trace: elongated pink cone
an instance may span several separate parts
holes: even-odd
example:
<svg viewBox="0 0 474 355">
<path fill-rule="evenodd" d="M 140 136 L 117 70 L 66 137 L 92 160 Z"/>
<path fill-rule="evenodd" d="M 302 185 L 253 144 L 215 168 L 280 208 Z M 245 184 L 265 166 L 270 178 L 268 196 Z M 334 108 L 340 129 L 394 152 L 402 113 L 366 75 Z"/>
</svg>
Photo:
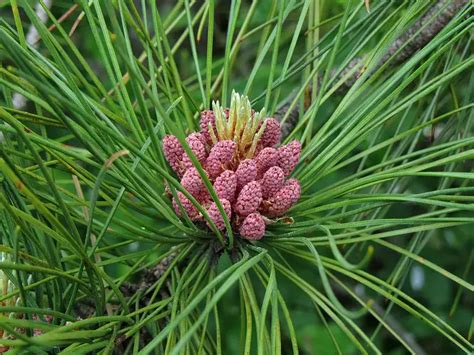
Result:
<svg viewBox="0 0 474 355">
<path fill-rule="evenodd" d="M 196 198 L 203 206 L 207 204 L 210 204 L 211 198 L 211 196 L 207 188 L 204 188 Z"/>
<path fill-rule="evenodd" d="M 257 166 L 257 179 L 261 179 L 266 171 L 271 167 L 278 165 L 278 151 L 274 148 L 266 147 L 259 153 L 255 159 Z"/>
<path fill-rule="evenodd" d="M 241 161 L 235 173 L 237 178 L 237 189 L 240 189 L 248 183 L 255 180 L 257 175 L 257 166 L 255 160 L 250 159 L 246 159 L 246 160 Z"/>
<path fill-rule="evenodd" d="M 206 190 L 204 183 L 200 176 L 198 170 L 194 167 L 190 167 L 186 172 L 181 180 L 181 183 L 184 188 L 196 198 L 198 199 L 201 197 L 203 190 Z"/>
<path fill-rule="evenodd" d="M 265 173 L 262 180 L 261 179 L 262 193 L 263 199 L 267 199 L 271 197 L 277 193 L 283 186 L 285 182 L 285 175 L 282 169 L 277 166 L 275 166 L 268 169 Z"/>
<path fill-rule="evenodd" d="M 301 142 L 294 140 L 288 144 L 283 146 L 278 149 L 278 164 L 283 170 L 286 176 L 290 175 L 296 166 L 300 158 L 301 148 Z"/>
<path fill-rule="evenodd" d="M 200 133 L 191 133 L 186 139 L 186 141 L 197 158 L 202 165 L 205 162 L 207 155 L 204 143 L 203 142 L 204 139 Z M 182 163 L 186 170 L 194 166 L 190 158 L 184 153 Z"/>
<path fill-rule="evenodd" d="M 170 165 L 173 170 L 180 176 L 182 175 L 182 167 L 181 162 L 184 152 L 183 148 L 176 137 L 172 135 L 166 135 L 163 139 L 163 151 L 166 159 Z"/>
<path fill-rule="evenodd" d="M 211 125 L 213 132 L 214 130 L 214 135 L 217 136 L 216 131 L 215 116 L 213 111 L 211 110 L 206 110 L 201 112 L 200 119 L 200 125 L 201 133 L 205 139 L 208 145 L 212 145 L 212 141 L 211 136 L 209 129 L 209 124 Z"/>
<path fill-rule="evenodd" d="M 224 220 L 215 202 L 213 202 L 207 210 L 208 213 L 211 220 L 214 222 L 216 226 L 219 230 L 224 230 L 225 226 Z M 231 205 L 229 201 L 225 199 L 220 199 L 220 201 L 224 209 L 226 214 L 229 219 L 230 220 L 232 212 Z M 209 227 L 210 227 L 209 223 L 207 223 Z"/>
<path fill-rule="evenodd" d="M 283 187 L 272 197 L 268 201 L 263 209 L 266 216 L 270 217 L 274 217 L 281 216 L 299 200 L 301 192 L 301 188 L 298 180 L 294 179 L 289 179 Z"/>
<path fill-rule="evenodd" d="M 239 194 L 236 202 L 234 208 L 237 214 L 241 216 L 246 216 L 256 211 L 259 207 L 262 201 L 262 193 L 260 183 L 256 181 L 252 181 L 245 185 L 242 189 Z"/>
<path fill-rule="evenodd" d="M 199 212 L 189 199 L 185 196 L 182 192 L 178 191 L 177 194 L 183 208 L 186 213 L 191 220 L 193 221 L 199 218 L 200 216 Z M 176 200 L 174 198 L 173 200 L 173 207 L 175 211 L 175 212 L 178 216 L 182 217 L 181 209 L 180 208 Z"/>
<path fill-rule="evenodd" d="M 264 220 L 260 214 L 256 212 L 251 214 L 246 217 L 242 224 L 240 228 L 240 235 L 244 238 L 250 240 L 260 240 L 264 236 L 265 232 L 265 224 Z"/>
<path fill-rule="evenodd" d="M 265 130 L 260 140 L 261 144 L 262 142 L 263 147 L 273 147 L 279 143 L 280 143 L 281 135 L 280 123 L 274 118 L 270 118 L 266 120 L 266 125 Z"/>
<path fill-rule="evenodd" d="M 205 169 L 208 174 L 209 178 L 213 181 L 224 171 L 224 165 L 218 159 L 214 158 L 208 157 L 205 164 Z"/>
<path fill-rule="evenodd" d="M 287 180 L 285 186 L 288 190 L 288 195 L 291 206 L 290 207 L 294 205 L 300 198 L 301 194 L 301 188 L 300 184 L 298 180 L 294 178 Z"/>
<path fill-rule="evenodd" d="M 236 191 L 237 185 L 237 179 L 236 175 L 233 171 L 229 170 L 225 170 L 216 180 L 213 186 L 217 194 L 220 199 L 225 199 L 232 203 L 234 202 L 235 198 Z"/>
<path fill-rule="evenodd" d="M 231 161 L 235 152 L 237 144 L 231 140 L 223 140 L 225 141 L 220 141 L 215 144 L 212 148 L 209 154 L 209 159 L 221 161 L 219 162 L 223 163 L 227 163 Z"/>
</svg>

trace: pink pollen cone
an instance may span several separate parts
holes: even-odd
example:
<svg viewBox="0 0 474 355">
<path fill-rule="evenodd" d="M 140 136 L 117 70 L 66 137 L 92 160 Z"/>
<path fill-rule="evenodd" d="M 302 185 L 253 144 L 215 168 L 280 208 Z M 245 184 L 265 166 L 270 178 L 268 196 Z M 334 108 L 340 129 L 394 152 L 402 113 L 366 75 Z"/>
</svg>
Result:
<svg viewBox="0 0 474 355">
<path fill-rule="evenodd" d="M 200 216 L 199 212 L 189 199 L 187 199 L 185 195 L 182 192 L 178 191 L 177 194 L 183 208 L 187 214 L 189 218 L 193 221 L 199 218 Z M 176 200 L 174 198 L 173 200 L 173 207 L 175 211 L 175 212 L 179 217 L 183 217 L 182 216 L 181 210 Z"/>
<path fill-rule="evenodd" d="M 206 190 L 204 183 L 200 176 L 198 170 L 194 167 L 190 167 L 186 172 L 181 180 L 181 183 L 184 188 L 196 198 L 201 197 L 203 190 Z"/>
<path fill-rule="evenodd" d="M 266 147 L 259 153 L 255 159 L 257 166 L 257 179 L 263 178 L 263 175 L 270 167 L 278 165 L 278 156 L 279 158 L 278 151 L 274 148 Z"/>
<path fill-rule="evenodd" d="M 220 141 L 215 144 L 212 148 L 209 154 L 209 159 L 215 159 L 221 162 L 222 163 L 227 163 L 231 161 L 232 159 L 237 146 L 235 142 L 231 140 L 223 140 L 225 141 Z"/>
<path fill-rule="evenodd" d="M 301 142 L 294 140 L 288 144 L 283 146 L 278 149 L 278 164 L 283 170 L 286 176 L 290 175 L 296 166 L 299 160 L 301 151 Z"/>
<path fill-rule="evenodd" d="M 265 223 L 263 217 L 258 213 L 252 213 L 246 217 L 242 224 L 240 228 L 240 235 L 244 238 L 250 240 L 257 240 L 261 239 L 264 235 L 265 231 Z"/>
<path fill-rule="evenodd" d="M 220 230 L 224 230 L 225 226 L 224 220 L 215 202 L 213 202 L 210 206 L 207 211 L 211 220 L 215 223 L 216 227 Z M 230 220 L 232 211 L 230 202 L 229 201 L 225 199 L 221 199 L 220 201 L 229 220 Z M 209 222 L 208 225 L 210 227 Z"/>
<path fill-rule="evenodd" d="M 257 175 L 257 166 L 255 160 L 247 159 L 242 161 L 241 161 L 235 173 L 237 178 L 237 189 L 240 189 L 248 183 L 255 180 Z"/>
<path fill-rule="evenodd" d="M 297 202 L 300 197 L 301 192 L 301 188 L 298 180 L 294 179 L 289 179 L 283 187 L 272 197 L 268 200 L 268 204 L 264 209 L 265 214 L 269 217 L 276 217 L 282 215 Z"/>
<path fill-rule="evenodd" d="M 260 141 L 264 147 L 273 147 L 279 143 L 280 143 L 281 135 L 280 123 L 274 118 L 270 118 L 266 120 L 266 125 L 265 130 L 260 140 Z"/>
<path fill-rule="evenodd" d="M 233 171 L 229 170 L 225 170 L 216 180 L 213 186 L 217 194 L 220 199 L 225 199 L 232 203 L 235 199 L 236 190 L 237 186 L 237 179 L 236 175 Z"/>
<path fill-rule="evenodd" d="M 205 146 L 203 142 L 204 139 L 200 133 L 191 133 L 186 139 L 187 144 L 188 144 L 198 160 L 201 164 L 205 162 L 206 158 L 206 151 Z M 183 164 L 186 170 L 194 166 L 191 160 L 187 154 L 183 154 Z"/>
<path fill-rule="evenodd" d="M 211 135 L 209 129 L 209 123 L 210 123 L 215 135 L 216 135 L 216 131 L 215 116 L 212 110 L 206 110 L 201 112 L 200 126 L 201 132 L 201 133 L 205 139 L 207 144 L 211 146 L 212 142 Z"/>
<path fill-rule="evenodd" d="M 235 205 L 234 208 L 237 213 L 242 216 L 246 216 L 256 211 L 260 205 L 262 201 L 262 193 L 260 183 L 256 181 L 252 181 L 245 185 L 240 192 Z"/>
<path fill-rule="evenodd" d="M 285 175 L 282 169 L 277 166 L 275 166 L 268 169 L 265 173 L 262 180 L 261 179 L 262 193 L 263 199 L 267 199 L 271 197 L 279 191 L 283 186 L 285 182 Z"/>
<path fill-rule="evenodd" d="M 214 158 L 208 157 L 205 164 L 205 169 L 208 174 L 208 175 L 212 181 L 216 179 L 223 171 L 224 170 L 223 163 L 221 163 L 218 159 Z"/>
<path fill-rule="evenodd" d="M 176 137 L 172 135 L 166 135 L 163 139 L 163 149 L 165 157 L 168 162 L 174 171 L 180 176 L 182 175 L 182 167 L 181 162 L 184 152 L 183 148 Z"/>
</svg>

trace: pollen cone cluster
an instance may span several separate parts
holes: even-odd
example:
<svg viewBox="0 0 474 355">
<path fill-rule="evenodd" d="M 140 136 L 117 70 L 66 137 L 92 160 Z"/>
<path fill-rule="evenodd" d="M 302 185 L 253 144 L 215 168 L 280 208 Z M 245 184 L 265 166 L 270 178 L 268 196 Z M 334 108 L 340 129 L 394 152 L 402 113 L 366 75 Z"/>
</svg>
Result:
<svg viewBox="0 0 474 355">
<path fill-rule="evenodd" d="M 201 111 L 200 132 L 191 133 L 185 140 L 209 178 L 234 231 L 243 238 L 256 241 L 264 236 L 266 224 L 275 218 L 283 216 L 300 198 L 300 183 L 294 178 L 289 178 L 300 158 L 301 144 L 295 140 L 286 145 L 280 145 L 281 131 L 279 122 L 273 118 L 266 118 L 264 112 L 256 112 L 251 109 L 249 99 L 233 92 L 230 108 L 224 109 L 217 103 L 213 103 L 213 110 Z M 225 229 L 224 219 L 206 187 L 198 171 L 176 137 L 169 135 L 163 138 L 163 150 L 168 163 L 181 180 L 182 185 L 201 205 L 206 211 L 219 230 Z M 173 207 L 178 216 L 182 217 L 183 211 L 192 221 L 201 221 L 203 217 L 195 206 L 182 193 L 178 191 L 178 201 L 173 198 Z"/>
</svg>

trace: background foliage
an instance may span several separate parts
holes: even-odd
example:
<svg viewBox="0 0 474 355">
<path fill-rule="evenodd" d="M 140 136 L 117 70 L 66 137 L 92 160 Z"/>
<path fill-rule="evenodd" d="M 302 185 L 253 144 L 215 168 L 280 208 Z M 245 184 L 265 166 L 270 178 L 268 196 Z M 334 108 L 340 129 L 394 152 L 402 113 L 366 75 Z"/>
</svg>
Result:
<svg viewBox="0 0 474 355">
<path fill-rule="evenodd" d="M 0 1 L 0 132 L 0 234 L 1 270 L 0 321 L 1 343 L 12 352 L 117 353 L 281 353 L 455 353 L 472 352 L 472 299 L 473 147 L 472 5 L 464 5 L 452 21 L 423 48 L 399 65 L 393 65 L 399 52 L 378 66 L 389 46 L 429 9 L 429 2 L 373 1 L 369 13 L 360 1 L 259 0 L 153 2 L 149 1 L 55 1 L 52 7 L 40 0 L 46 19 L 39 19 L 33 1 Z M 303 161 L 294 174 L 303 183 L 303 198 L 290 212 L 291 218 L 270 226 L 263 241 L 250 244 L 237 239 L 225 245 L 207 229 L 176 217 L 164 192 L 166 180 L 173 190 L 183 190 L 164 160 L 160 140 L 166 132 L 181 138 L 197 127 L 198 113 L 216 99 L 229 104 L 231 89 L 249 96 L 257 110 L 265 107 L 272 115 L 284 104 L 298 110 L 299 120 L 287 139 L 298 138 L 303 142 Z M 352 86 L 343 83 L 357 70 L 339 73 L 357 56 L 365 70 Z M 32 43 L 27 40 L 30 26 L 36 27 L 41 39 Z M 18 108 L 18 94 L 26 97 L 26 105 Z M 289 111 L 278 111 L 284 123 L 288 119 Z"/>
</svg>

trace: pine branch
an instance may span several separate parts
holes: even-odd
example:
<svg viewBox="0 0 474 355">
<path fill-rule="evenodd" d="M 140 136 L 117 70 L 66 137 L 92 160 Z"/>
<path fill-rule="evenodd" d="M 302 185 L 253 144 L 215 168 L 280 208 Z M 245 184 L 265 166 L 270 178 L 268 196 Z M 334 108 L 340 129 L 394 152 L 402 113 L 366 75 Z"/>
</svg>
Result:
<svg viewBox="0 0 474 355">
<path fill-rule="evenodd" d="M 422 16 L 402 35 L 393 42 L 389 47 L 386 54 L 382 58 L 378 64 L 374 67 L 373 72 L 377 71 L 380 67 L 386 63 L 391 67 L 399 65 L 411 57 L 418 51 L 427 45 L 450 21 L 460 10 L 463 6 L 467 4 L 469 0 L 456 0 L 446 5 L 449 0 L 440 0 L 435 4 Z M 353 86 L 364 70 L 361 57 L 357 57 L 350 62 L 337 76 L 334 81 L 336 82 L 353 71 L 357 67 L 361 67 L 347 78 L 338 90 L 337 93 L 343 93 L 349 90 Z M 300 110 L 297 104 L 291 111 L 286 120 L 282 125 L 282 137 L 288 136 L 298 123 Z M 285 116 L 296 94 L 296 93 L 289 96 L 275 114 L 274 117 L 281 121 Z M 311 94 L 311 87 L 309 87 L 306 93 L 310 98 Z M 438 14 L 427 26 L 426 23 L 436 14 Z M 332 77 L 336 75 L 337 70 L 334 70 Z M 415 36 L 418 31 L 420 32 Z"/>
<path fill-rule="evenodd" d="M 390 60 L 389 66 L 395 66 L 402 63 L 427 44 L 434 36 L 440 32 L 467 2 L 466 0 L 457 0 L 446 6 L 446 0 L 441 0 L 434 5 L 401 36 L 390 45 L 387 52 L 373 70 L 375 71 Z M 124 296 L 128 298 L 138 293 L 142 294 L 159 280 L 168 269 L 170 265 L 176 256 L 174 252 L 154 266 L 144 271 L 138 281 L 125 283 L 121 288 Z M 299 108 L 295 107 L 282 127 L 283 136 L 287 136 L 291 132 L 298 122 Z M 362 58 L 354 58 L 337 76 L 336 81 L 346 75 L 356 67 L 360 66 Z M 362 73 L 362 70 L 358 70 L 350 77 L 346 80 L 339 90 L 344 91 L 349 90 Z M 291 95 L 285 100 L 285 104 L 275 113 L 275 117 L 281 120 L 287 111 L 295 96 Z M 89 314 L 89 317 L 94 311 L 93 306 L 83 302 L 78 309 L 78 313 Z M 438 16 L 429 25 L 422 29 L 423 25 L 438 12 Z M 147 296 L 140 301 L 144 304 L 147 304 Z M 334 70 L 334 75 L 336 75 L 337 70 Z M 418 35 L 412 38 L 419 31 Z M 391 60 L 389 59 L 396 54 Z M 440 12 L 443 7 L 445 8 Z"/>
<path fill-rule="evenodd" d="M 142 273 L 141 278 L 138 282 L 132 283 L 126 283 L 120 288 L 125 297 L 129 297 L 137 293 L 141 293 L 152 287 L 165 273 L 168 269 L 177 254 L 176 253 L 172 253 L 157 264 L 151 268 L 147 269 Z"/>
<path fill-rule="evenodd" d="M 124 297 L 129 298 L 137 294 L 143 294 L 155 284 L 166 272 L 172 263 L 177 254 L 173 252 L 162 260 L 152 267 L 144 270 L 141 274 L 139 280 L 135 282 L 127 282 L 122 285 L 120 289 L 124 296 Z M 96 310 L 95 308 L 95 304 L 89 297 L 80 301 L 76 306 L 74 312 L 75 316 L 81 319 L 87 319 L 93 316 Z M 145 296 L 140 301 L 141 305 L 145 305 L 149 302 L 149 297 Z M 165 294 L 165 288 L 160 292 L 163 297 L 164 298 L 169 296 Z"/>
</svg>

